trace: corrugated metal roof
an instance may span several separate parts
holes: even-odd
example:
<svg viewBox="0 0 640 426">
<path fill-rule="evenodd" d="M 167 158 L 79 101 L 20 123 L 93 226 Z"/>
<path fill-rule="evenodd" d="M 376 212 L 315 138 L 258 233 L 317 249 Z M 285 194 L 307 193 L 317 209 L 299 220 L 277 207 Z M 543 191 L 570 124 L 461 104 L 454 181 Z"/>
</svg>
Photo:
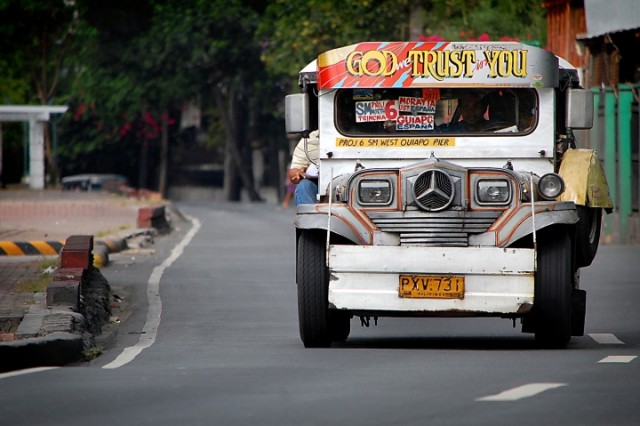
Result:
<svg viewBox="0 0 640 426">
<path fill-rule="evenodd" d="M 580 38 L 592 38 L 604 35 L 604 34 L 640 28 L 640 7 L 638 0 L 584 0 L 586 18 L 587 34 Z"/>
</svg>

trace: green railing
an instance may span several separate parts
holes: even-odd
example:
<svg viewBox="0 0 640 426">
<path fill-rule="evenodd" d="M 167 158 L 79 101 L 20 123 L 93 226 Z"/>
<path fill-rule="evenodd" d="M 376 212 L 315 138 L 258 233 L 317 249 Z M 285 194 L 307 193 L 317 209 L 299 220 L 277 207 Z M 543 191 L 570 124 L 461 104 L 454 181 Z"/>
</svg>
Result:
<svg viewBox="0 0 640 426">
<path fill-rule="evenodd" d="M 640 192 L 638 158 L 640 142 L 638 112 L 638 104 L 634 97 L 639 91 L 640 85 L 634 85 L 620 84 L 615 92 L 610 86 L 603 89 L 593 89 L 595 97 L 594 102 L 594 107 L 596 114 L 593 127 L 589 135 L 590 147 L 596 150 L 603 161 L 604 168 L 614 205 L 614 215 L 605 215 L 604 233 L 612 242 L 623 243 L 640 240 L 640 235 L 630 235 L 630 229 L 629 222 L 633 214 L 637 214 L 639 207 Z"/>
</svg>

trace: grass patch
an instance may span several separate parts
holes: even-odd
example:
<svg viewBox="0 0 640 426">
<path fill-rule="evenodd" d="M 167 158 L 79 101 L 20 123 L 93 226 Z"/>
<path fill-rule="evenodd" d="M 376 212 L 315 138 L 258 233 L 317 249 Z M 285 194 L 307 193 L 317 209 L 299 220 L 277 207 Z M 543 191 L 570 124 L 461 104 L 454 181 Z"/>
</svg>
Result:
<svg viewBox="0 0 640 426">
<path fill-rule="evenodd" d="M 34 293 L 45 292 L 50 282 L 52 282 L 53 278 L 51 274 L 41 274 L 30 280 L 22 282 L 18 285 L 18 291 L 24 293 Z"/>
<path fill-rule="evenodd" d="M 17 291 L 24 293 L 40 293 L 45 292 L 49 284 L 53 279 L 53 275 L 52 271 L 56 269 L 59 265 L 59 258 L 45 258 L 38 263 L 38 274 L 36 274 L 29 280 L 19 283 L 17 287 Z M 45 273 L 48 269 L 52 273 Z"/>
<path fill-rule="evenodd" d="M 54 269 L 59 267 L 59 257 L 54 257 L 56 258 L 45 258 L 41 260 L 38 264 L 38 267 L 42 273 L 43 272 L 48 268 L 52 268 Z"/>
<path fill-rule="evenodd" d="M 131 225 L 121 225 L 115 230 L 106 230 L 97 232 L 94 236 L 97 238 L 105 237 L 105 236 L 117 233 L 118 232 L 126 230 L 131 228 Z"/>
<path fill-rule="evenodd" d="M 103 352 L 103 348 L 99 347 L 93 347 L 82 352 L 82 356 L 81 357 L 83 362 L 88 362 L 100 356 Z"/>
</svg>

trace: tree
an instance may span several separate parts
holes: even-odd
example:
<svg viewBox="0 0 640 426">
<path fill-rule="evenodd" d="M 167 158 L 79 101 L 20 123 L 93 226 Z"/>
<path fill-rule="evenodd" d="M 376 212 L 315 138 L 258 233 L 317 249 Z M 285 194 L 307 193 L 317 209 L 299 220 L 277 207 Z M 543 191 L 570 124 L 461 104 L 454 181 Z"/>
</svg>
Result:
<svg viewBox="0 0 640 426">
<path fill-rule="evenodd" d="M 190 0 L 176 4 L 161 2 L 154 3 L 154 15 L 146 46 L 152 53 L 158 74 L 167 76 L 161 84 L 172 83 L 174 88 L 178 88 L 183 101 L 191 99 L 203 90 L 211 93 L 216 112 L 223 122 L 226 139 L 225 180 L 225 193 L 228 200 L 239 200 L 238 177 L 251 200 L 258 201 L 260 197 L 254 187 L 251 171 L 249 137 L 246 126 L 250 116 L 251 98 L 254 94 L 253 89 L 262 74 L 256 45 L 253 36 L 258 17 L 256 11 L 237 0 L 229 1 Z M 178 98 L 177 94 L 168 94 L 161 102 L 166 103 Z M 196 85 L 194 77 L 201 83 Z"/>
<path fill-rule="evenodd" d="M 1 0 L 0 5 L 0 50 L 2 54 L 0 61 L 0 87 L 3 97 L 1 101 L 19 104 L 37 102 L 42 105 L 51 104 L 58 93 L 60 77 L 64 69 L 65 59 L 74 36 L 74 29 L 77 23 L 76 9 L 74 2 L 61 0 Z M 44 138 L 48 173 L 53 181 L 57 181 L 58 171 L 49 131 L 46 127 Z"/>
<path fill-rule="evenodd" d="M 138 184 L 142 187 L 153 173 L 157 180 L 157 189 L 166 190 L 166 167 L 171 145 L 175 144 L 177 113 L 186 102 L 199 101 L 209 123 L 221 123 L 213 136 L 225 145 L 225 189 L 227 200 L 238 200 L 243 186 L 253 200 L 261 199 L 254 187 L 251 166 L 252 143 L 263 139 L 270 148 L 285 140 L 282 122 L 282 100 L 297 82 L 297 72 L 323 51 L 365 40 L 402 40 L 436 36 L 446 39 L 499 38 L 505 36 L 523 39 L 543 39 L 543 11 L 538 2 L 497 0 L 269 0 L 186 0 L 179 2 L 164 0 L 0 0 L 0 90 L 4 100 L 50 102 L 53 95 L 71 105 L 73 114 L 66 114 L 66 143 L 61 150 L 67 161 L 61 164 L 75 164 L 76 168 L 88 167 L 85 160 L 93 158 L 97 167 L 139 164 Z M 55 169 L 55 162 L 48 142 L 49 169 Z"/>
<path fill-rule="evenodd" d="M 422 33 L 427 36 L 436 34 L 441 36 L 446 40 L 474 40 L 484 34 L 483 38 L 492 40 L 507 39 L 517 39 L 525 41 L 538 41 L 541 45 L 546 38 L 546 29 L 545 12 L 540 2 L 527 0 L 433 0 L 423 1 L 423 12 L 425 16 L 425 25 Z"/>
<path fill-rule="evenodd" d="M 82 52 L 78 59 L 79 78 L 76 92 L 83 95 L 85 104 L 95 103 L 103 119 L 111 123 L 110 127 L 117 127 L 125 112 L 127 117 L 147 117 L 150 111 L 154 117 L 168 116 L 166 112 L 196 98 L 211 99 L 215 107 L 213 111 L 221 117 L 224 124 L 228 154 L 225 178 L 228 199 L 239 199 L 239 190 L 235 180 L 237 176 L 253 201 L 260 198 L 253 186 L 250 164 L 244 157 L 250 152 L 246 130 L 253 84 L 261 78 L 258 48 L 253 39 L 255 22 L 259 21 L 255 11 L 238 0 L 230 1 L 187 0 L 179 3 L 151 0 L 144 2 L 132 2 L 120 1 L 104 6 L 90 0 L 84 0 L 86 25 L 82 32 L 94 42 Z M 162 131 L 162 157 L 166 155 L 168 131 Z"/>
<path fill-rule="evenodd" d="M 296 79 L 298 71 L 323 51 L 362 41 L 373 40 L 406 40 L 410 0 L 329 0 L 273 0 L 269 4 L 257 32 L 263 43 L 262 59 L 272 76 L 286 76 Z"/>
</svg>

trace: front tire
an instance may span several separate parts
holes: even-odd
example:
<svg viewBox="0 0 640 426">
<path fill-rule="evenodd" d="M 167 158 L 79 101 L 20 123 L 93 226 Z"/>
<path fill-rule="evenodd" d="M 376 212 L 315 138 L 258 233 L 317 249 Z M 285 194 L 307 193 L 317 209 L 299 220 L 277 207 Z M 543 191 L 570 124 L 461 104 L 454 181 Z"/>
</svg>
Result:
<svg viewBox="0 0 640 426">
<path fill-rule="evenodd" d="M 534 311 L 535 319 L 535 339 L 541 347 L 558 349 L 565 348 L 571 337 L 571 303 L 572 281 L 572 260 L 571 239 L 567 231 L 556 232 L 551 230 L 540 233 L 538 245 L 537 268 L 535 279 Z"/>
<path fill-rule="evenodd" d="M 326 233 L 302 230 L 299 237 L 297 257 L 298 267 L 298 309 L 300 337 L 305 347 L 309 348 L 316 347 L 329 347 L 333 341 L 345 341 L 350 333 L 350 316 L 344 312 L 332 311 L 328 309 L 328 294 L 329 276 L 325 261 L 326 249 L 325 244 Z"/>
</svg>

